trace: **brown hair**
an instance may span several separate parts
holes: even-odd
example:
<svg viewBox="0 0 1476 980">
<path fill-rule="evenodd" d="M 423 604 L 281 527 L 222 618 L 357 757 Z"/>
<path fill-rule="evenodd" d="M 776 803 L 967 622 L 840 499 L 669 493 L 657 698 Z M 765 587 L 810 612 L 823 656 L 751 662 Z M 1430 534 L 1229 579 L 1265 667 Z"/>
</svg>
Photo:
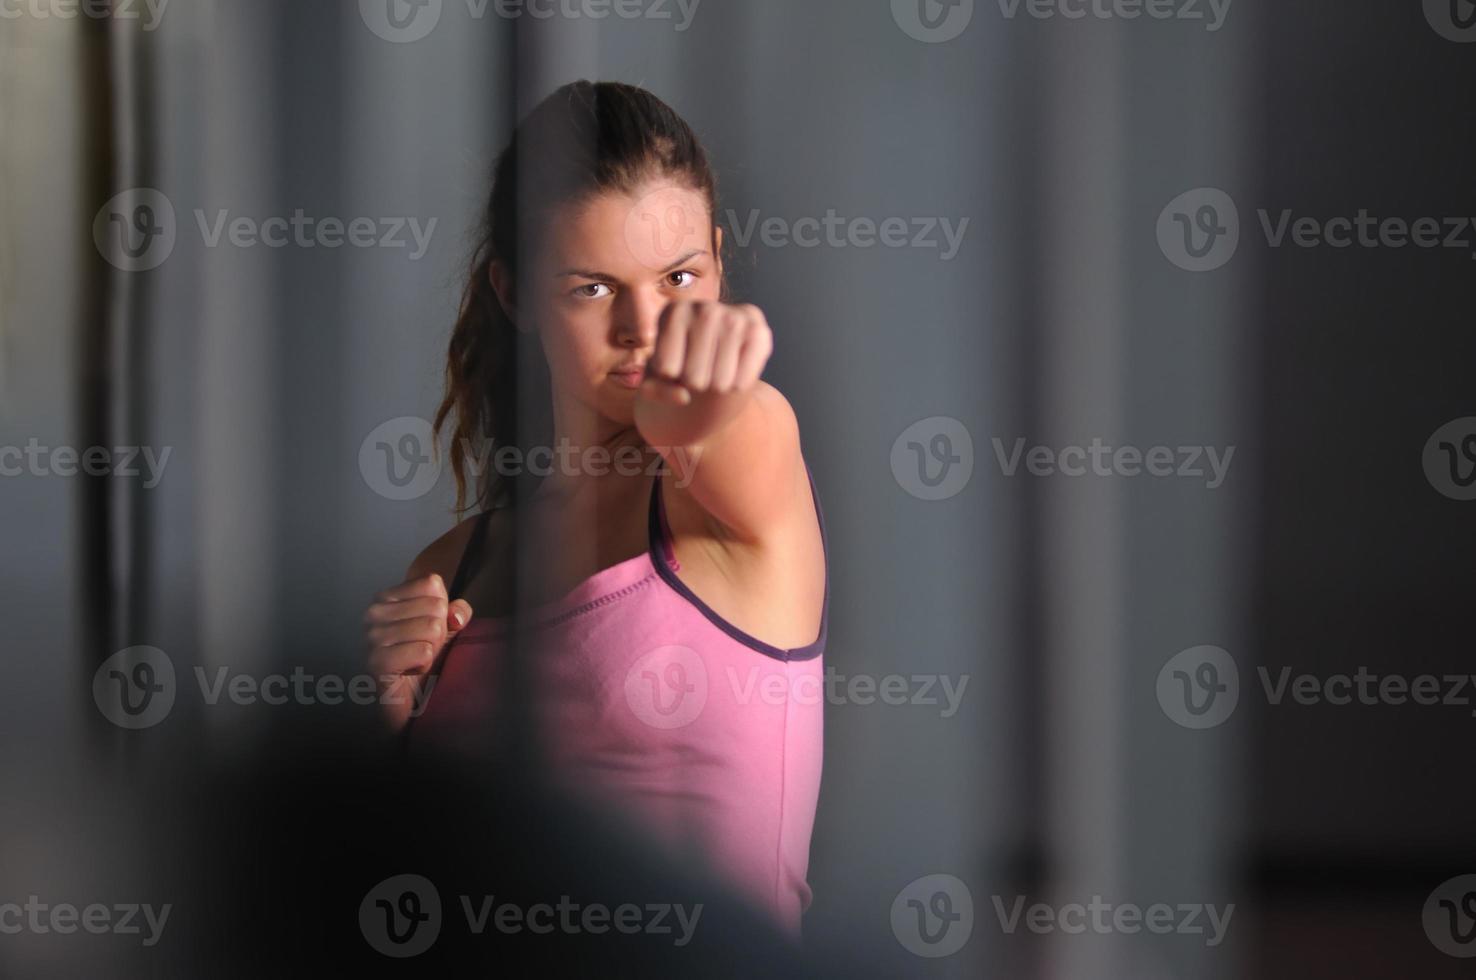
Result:
<svg viewBox="0 0 1476 980">
<path fill-rule="evenodd" d="M 530 256 L 554 208 L 606 192 L 633 193 L 646 179 L 668 178 L 703 195 L 716 226 L 716 181 L 703 147 L 688 124 L 667 105 L 647 90 L 623 83 L 580 81 L 562 86 L 536 106 L 518 126 L 496 162 L 490 197 L 477 231 L 469 275 L 450 343 L 446 371 L 446 392 L 433 422 L 436 439 L 454 415 L 449 454 L 457 489 L 455 511 L 458 517 L 467 510 L 467 467 L 480 463 L 472 503 L 485 510 L 515 501 L 525 490 L 526 472 L 510 479 L 495 472 L 491 451 L 510 446 L 525 450 L 551 429 L 551 406 L 546 365 L 534 331 L 520 335 L 501 305 L 488 277 L 494 259 L 505 261 L 515 282 L 520 252 Z M 538 413 L 536 418 L 519 419 L 519 405 Z"/>
</svg>

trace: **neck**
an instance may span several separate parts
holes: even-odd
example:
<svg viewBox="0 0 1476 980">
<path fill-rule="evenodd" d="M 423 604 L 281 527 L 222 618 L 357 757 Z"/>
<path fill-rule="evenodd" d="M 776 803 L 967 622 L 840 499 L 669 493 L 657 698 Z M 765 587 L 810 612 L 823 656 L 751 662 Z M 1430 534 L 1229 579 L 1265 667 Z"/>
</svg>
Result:
<svg viewBox="0 0 1476 980">
<path fill-rule="evenodd" d="M 657 453 L 647 445 L 633 423 L 620 424 L 589 410 L 571 411 L 555 408 L 552 458 L 539 459 L 537 464 L 549 470 L 533 495 L 533 501 L 563 499 L 590 491 L 602 497 L 606 488 L 612 490 L 624 484 L 624 478 L 644 477 Z"/>
</svg>

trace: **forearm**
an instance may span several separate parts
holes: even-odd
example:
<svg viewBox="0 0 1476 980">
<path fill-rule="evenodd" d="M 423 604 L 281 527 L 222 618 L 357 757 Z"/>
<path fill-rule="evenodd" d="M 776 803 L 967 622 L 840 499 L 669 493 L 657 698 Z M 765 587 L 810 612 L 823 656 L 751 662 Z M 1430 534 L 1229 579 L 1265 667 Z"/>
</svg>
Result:
<svg viewBox="0 0 1476 980">
<path fill-rule="evenodd" d="M 792 408 L 780 392 L 760 379 L 772 347 L 772 335 L 762 311 L 751 305 L 674 303 L 663 312 L 661 332 L 633 407 L 634 424 L 644 440 L 674 468 L 690 462 L 688 493 L 735 538 L 757 543 L 788 515 L 808 506 L 797 422 Z"/>
<path fill-rule="evenodd" d="M 684 486 L 703 508 L 740 539 L 757 540 L 794 507 L 795 501 L 808 492 L 800 453 L 797 421 L 785 397 L 773 387 L 762 382 L 742 396 L 692 416 L 668 416 L 692 427 L 685 432 L 663 423 L 652 432 L 661 437 L 678 436 L 673 442 L 651 441 L 642 427 L 641 433 L 677 473 L 679 488 Z M 702 422 L 713 422 L 712 428 L 700 431 Z"/>
<path fill-rule="evenodd" d="M 638 393 L 634 406 L 634 422 L 644 441 L 664 456 L 670 451 L 685 450 L 689 456 L 716 443 L 731 424 L 746 408 L 752 407 L 754 391 L 749 389 L 744 391 L 720 392 L 703 392 L 692 394 L 687 404 L 679 404 Z"/>
</svg>

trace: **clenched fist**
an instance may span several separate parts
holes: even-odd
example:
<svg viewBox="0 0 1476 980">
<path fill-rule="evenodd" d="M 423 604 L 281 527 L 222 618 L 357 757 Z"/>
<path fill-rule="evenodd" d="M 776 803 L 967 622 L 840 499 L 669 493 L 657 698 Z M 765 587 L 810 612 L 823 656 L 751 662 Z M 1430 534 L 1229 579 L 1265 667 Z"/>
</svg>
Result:
<svg viewBox="0 0 1476 980">
<path fill-rule="evenodd" d="M 447 589 L 440 575 L 431 574 L 410 580 L 376 595 L 364 618 L 369 654 L 369 668 L 377 679 L 389 724 L 396 733 L 402 729 L 422 695 L 422 683 L 444 646 L 472 619 L 472 607 L 463 600 L 448 601 Z"/>
<path fill-rule="evenodd" d="M 677 299 L 664 308 L 658 320 L 657 336 L 639 395 L 667 404 L 686 405 L 700 394 L 742 392 L 755 386 L 772 351 L 772 332 L 761 309 L 751 304 L 730 305 L 718 302 Z"/>
</svg>

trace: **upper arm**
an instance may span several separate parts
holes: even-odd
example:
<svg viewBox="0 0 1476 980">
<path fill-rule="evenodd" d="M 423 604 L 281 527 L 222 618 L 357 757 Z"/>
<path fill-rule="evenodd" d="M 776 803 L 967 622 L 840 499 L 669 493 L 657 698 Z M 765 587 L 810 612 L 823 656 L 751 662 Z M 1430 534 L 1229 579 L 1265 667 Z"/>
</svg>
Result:
<svg viewBox="0 0 1476 980">
<path fill-rule="evenodd" d="M 670 457 L 679 479 L 690 481 L 680 490 L 737 540 L 757 544 L 804 518 L 811 505 L 797 418 L 788 400 L 773 386 L 760 381 L 743 409 L 714 438 L 686 449 L 688 472 L 684 474 Z"/>
</svg>

